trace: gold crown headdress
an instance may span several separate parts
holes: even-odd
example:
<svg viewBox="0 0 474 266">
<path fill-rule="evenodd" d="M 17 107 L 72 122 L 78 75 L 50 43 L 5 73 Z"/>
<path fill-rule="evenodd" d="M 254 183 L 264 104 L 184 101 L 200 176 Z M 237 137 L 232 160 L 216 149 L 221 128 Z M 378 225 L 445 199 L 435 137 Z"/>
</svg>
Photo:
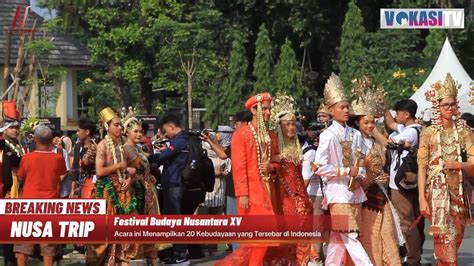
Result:
<svg viewBox="0 0 474 266">
<path fill-rule="evenodd" d="M 324 102 L 322 103 L 321 103 L 317 111 L 317 114 L 322 113 L 330 114 L 330 112 L 328 108 L 327 107 Z"/>
<path fill-rule="evenodd" d="M 457 98 L 458 90 L 460 86 L 453 78 L 450 73 L 448 73 L 444 82 L 445 83 L 441 83 L 441 81 L 437 81 L 436 83 L 432 84 L 430 88 L 425 94 L 427 100 L 433 102 L 441 100 L 445 98 Z"/>
<path fill-rule="evenodd" d="M 431 114 L 431 123 L 435 129 L 439 131 L 443 130 L 440 105 L 440 100 L 447 98 L 452 98 L 457 99 L 458 91 L 461 86 L 454 80 L 450 73 L 447 73 L 444 83 L 442 83 L 439 81 L 431 85 L 430 89 L 425 93 L 426 99 L 432 103 Z M 459 119 L 459 113 L 455 113 L 453 117 L 457 131 L 462 131 L 466 126 L 465 122 L 461 119 Z M 471 86 L 471 98 L 473 89 Z"/>
<path fill-rule="evenodd" d="M 105 108 L 101 110 L 99 114 L 100 120 L 103 124 L 106 124 L 114 118 L 117 117 L 119 117 L 119 115 L 109 107 L 105 107 Z"/>
<path fill-rule="evenodd" d="M 375 117 L 380 117 L 384 115 L 385 107 L 385 101 L 384 99 L 385 93 L 382 87 L 373 86 L 371 79 L 366 76 L 362 76 L 364 77 L 352 80 L 352 84 L 354 84 L 352 91 L 354 98 L 351 104 L 352 108 L 352 114 L 357 116 L 362 115 L 362 116 L 371 115 Z"/>
<path fill-rule="evenodd" d="M 301 161 L 303 158 L 302 150 L 299 141 L 297 137 L 294 138 L 294 142 L 286 143 L 281 127 L 282 126 L 278 123 L 282 121 L 296 120 L 296 113 L 297 111 L 294 98 L 290 96 L 285 93 L 280 93 L 282 94 L 277 94 L 276 98 L 272 101 L 271 110 L 271 114 L 272 120 L 271 128 L 275 129 L 277 133 L 280 155 L 283 159 L 297 163 Z"/>
<path fill-rule="evenodd" d="M 342 82 L 339 76 L 333 73 L 332 73 L 325 85 L 324 92 L 324 98 L 326 106 L 329 108 L 335 104 L 342 101 L 349 101 L 349 100 L 344 90 Z"/>
<path fill-rule="evenodd" d="M 294 98 L 284 93 L 280 94 L 277 94 L 276 98 L 272 101 L 271 108 L 271 115 L 273 122 L 277 124 L 281 121 L 286 120 L 295 120 L 296 118 L 296 114 L 297 110 L 295 108 L 295 102 Z"/>
<path fill-rule="evenodd" d="M 127 114 L 127 109 L 124 107 L 122 107 L 122 111 L 121 113 L 122 117 L 123 133 L 128 133 L 126 132 L 130 130 L 136 125 L 140 125 L 141 122 L 140 121 L 136 116 L 136 108 L 134 108 L 130 106 L 129 108 L 128 106 L 128 112 Z"/>
</svg>

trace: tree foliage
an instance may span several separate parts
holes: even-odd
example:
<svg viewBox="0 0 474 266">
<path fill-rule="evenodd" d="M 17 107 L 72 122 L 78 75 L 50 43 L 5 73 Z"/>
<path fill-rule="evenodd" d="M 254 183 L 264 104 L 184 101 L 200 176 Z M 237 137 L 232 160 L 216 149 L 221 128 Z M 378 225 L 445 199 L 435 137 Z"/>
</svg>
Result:
<svg viewBox="0 0 474 266">
<path fill-rule="evenodd" d="M 186 108 L 187 77 L 180 63 L 195 61 L 196 71 L 192 78 L 193 94 L 193 106 L 207 108 L 206 121 L 213 125 L 226 122 L 228 116 L 242 108 L 242 104 L 249 93 L 263 90 L 273 92 L 287 88 L 296 99 L 312 96 L 308 109 L 314 110 L 321 96 L 325 81 L 332 71 L 339 72 L 346 87 L 352 79 L 365 74 L 371 76 L 375 83 L 383 85 L 388 93 L 389 102 L 409 96 L 420 86 L 433 64 L 444 40 L 437 31 L 409 30 L 379 30 L 379 9 L 383 7 L 467 7 L 467 1 L 390 0 L 312 1 L 192 1 L 172 0 L 166 1 L 144 0 L 113 1 L 81 0 L 44 0 L 46 5 L 56 10 L 63 27 L 86 43 L 92 53 L 96 67 L 90 77 L 93 82 L 81 87 L 95 96 L 104 98 L 91 100 L 97 110 L 102 104 L 135 105 L 142 111 L 153 113 L 174 107 Z M 443 31 L 449 38 L 461 62 L 471 76 L 474 64 L 474 25 L 466 16 L 465 29 Z M 273 52 L 275 47 L 281 47 L 278 59 Z M 165 97 L 168 93 L 178 97 Z"/>
<path fill-rule="evenodd" d="M 254 92 L 258 92 L 267 91 L 272 93 L 276 90 L 273 86 L 272 63 L 273 60 L 272 55 L 272 45 L 266 27 L 262 24 L 259 31 L 255 46 L 256 51 L 254 65 L 254 69 L 253 74 L 255 78 Z"/>
<path fill-rule="evenodd" d="M 287 39 L 281 47 L 280 55 L 279 60 L 275 68 L 275 87 L 278 92 L 285 92 L 292 95 L 296 99 L 301 99 L 304 95 L 304 89 L 300 81 L 300 75 L 301 75 L 295 53 L 291 46 L 291 42 Z"/>
<path fill-rule="evenodd" d="M 446 33 L 443 30 L 439 29 L 430 29 L 428 34 L 426 38 L 426 45 L 424 49 L 423 50 L 423 55 L 429 58 L 430 57 L 434 57 L 438 56 L 444 41 L 446 37 Z"/>
<path fill-rule="evenodd" d="M 217 87 L 212 95 L 208 100 L 206 106 L 207 111 L 206 116 L 207 121 L 210 121 L 212 126 L 216 126 L 220 122 L 225 122 L 225 119 L 234 114 L 242 109 L 242 104 L 245 99 L 245 97 L 249 91 L 248 87 L 249 83 L 247 74 L 248 70 L 248 62 L 246 56 L 244 44 L 246 41 L 245 36 L 239 32 L 235 32 L 232 44 L 232 49 L 229 58 L 229 63 L 227 69 L 227 76 L 222 87 Z M 212 112 L 214 109 L 216 112 Z"/>
<path fill-rule="evenodd" d="M 363 49 L 363 40 L 365 33 L 365 29 L 363 23 L 363 19 L 361 11 L 357 5 L 355 0 L 351 0 L 349 3 L 344 22 L 342 26 L 342 31 L 340 40 L 338 64 L 342 81 L 347 85 L 350 84 L 350 80 L 363 74 L 364 69 L 355 66 L 359 64 L 364 58 Z"/>
</svg>

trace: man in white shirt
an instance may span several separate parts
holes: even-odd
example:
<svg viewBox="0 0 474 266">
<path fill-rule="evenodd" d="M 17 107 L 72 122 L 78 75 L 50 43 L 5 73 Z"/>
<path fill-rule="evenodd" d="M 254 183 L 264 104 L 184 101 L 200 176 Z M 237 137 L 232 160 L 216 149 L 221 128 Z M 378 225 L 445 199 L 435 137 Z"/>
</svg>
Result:
<svg viewBox="0 0 474 266">
<path fill-rule="evenodd" d="M 325 102 L 331 113 L 333 120 L 333 124 L 321 133 L 319 145 L 315 157 L 315 163 L 318 168 L 315 174 L 322 177 L 327 183 L 323 205 L 329 207 L 332 219 L 330 237 L 325 265 L 342 265 L 347 251 L 355 265 L 372 265 L 369 257 L 358 239 L 360 220 L 361 203 L 367 200 L 363 188 L 357 185 L 351 186 L 366 171 L 358 166 L 359 158 L 357 153 L 352 152 L 358 148 L 354 144 L 354 135 L 356 130 L 346 125 L 349 118 L 349 101 L 342 86 L 342 82 L 337 75 L 332 74 L 325 86 L 324 93 Z M 338 222 L 341 217 L 346 217 L 347 224 Z"/>
<path fill-rule="evenodd" d="M 302 146 L 303 152 L 302 175 L 307 188 L 307 192 L 313 204 L 314 215 L 324 215 L 329 213 L 322 208 L 323 195 L 324 195 L 323 191 L 325 186 L 321 178 L 315 174 L 311 166 L 311 165 L 315 160 L 317 146 L 319 142 L 312 144 L 308 143 L 308 141 L 304 141 Z M 323 102 L 317 111 L 317 121 L 321 123 L 329 124 L 329 120 L 331 119 L 329 110 L 325 106 Z M 315 243 L 312 247 L 311 253 L 312 259 L 315 263 L 322 263 L 323 259 L 323 252 L 321 247 L 321 243 Z M 323 239 L 327 239 L 327 235 L 323 235 Z"/>
<path fill-rule="evenodd" d="M 304 141 L 304 143 L 302 147 L 303 151 L 302 174 L 307 191 L 313 204 L 314 215 L 321 215 L 326 214 L 321 205 L 323 198 L 322 187 L 321 185 L 322 181 L 320 177 L 315 174 L 311 166 L 315 159 L 316 153 L 316 148 L 313 144 L 309 144 L 308 141 Z M 311 252 L 311 261 L 322 263 L 321 248 L 320 242 L 313 244 Z"/>
<path fill-rule="evenodd" d="M 406 240 L 407 254 L 406 265 L 419 265 L 421 260 L 423 241 L 424 243 L 424 221 L 419 222 L 419 227 L 409 230 L 410 225 L 415 221 L 419 214 L 418 197 L 418 189 L 414 189 L 401 191 L 394 180 L 397 173 L 397 169 L 409 152 L 405 149 L 401 154 L 396 150 L 391 150 L 390 178 L 389 185 L 391 193 L 391 200 L 400 217 L 401 226 Z M 405 99 L 396 103 L 394 107 L 396 114 L 395 119 L 388 110 L 385 115 L 385 120 L 386 126 L 394 132 L 387 138 L 385 137 L 376 130 L 374 130 L 374 137 L 383 144 L 391 143 L 414 147 L 418 146 L 420 131 L 421 133 L 421 126 L 415 122 L 415 116 L 417 109 L 417 104 L 413 100 Z M 408 173 L 406 179 L 412 179 L 416 185 L 416 173 Z"/>
</svg>

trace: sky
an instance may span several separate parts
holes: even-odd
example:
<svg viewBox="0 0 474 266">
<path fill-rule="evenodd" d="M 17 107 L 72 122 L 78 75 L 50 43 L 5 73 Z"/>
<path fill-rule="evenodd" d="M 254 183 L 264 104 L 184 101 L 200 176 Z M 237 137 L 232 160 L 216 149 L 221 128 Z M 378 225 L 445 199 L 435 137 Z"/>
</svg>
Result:
<svg viewBox="0 0 474 266">
<path fill-rule="evenodd" d="M 38 0 L 30 0 L 30 5 L 33 11 L 41 16 L 46 19 L 52 18 L 51 17 L 51 15 L 48 9 L 42 9 L 37 7 Z M 53 13 L 53 18 L 54 16 L 54 11 Z"/>
</svg>

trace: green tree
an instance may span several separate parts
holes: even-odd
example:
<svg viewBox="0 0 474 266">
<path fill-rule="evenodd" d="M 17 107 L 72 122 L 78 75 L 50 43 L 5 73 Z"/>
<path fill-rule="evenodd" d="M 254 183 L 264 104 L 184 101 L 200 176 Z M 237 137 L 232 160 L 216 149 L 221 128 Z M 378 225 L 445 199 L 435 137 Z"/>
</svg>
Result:
<svg viewBox="0 0 474 266">
<path fill-rule="evenodd" d="M 85 41 L 95 62 L 102 67 L 94 70 L 94 86 L 86 86 L 93 88 L 102 87 L 108 90 L 111 83 L 116 90 L 115 96 L 122 106 L 138 104 L 139 111 L 153 112 L 155 105 L 162 103 L 163 98 L 154 97 L 153 89 L 176 91 L 181 97 L 178 101 L 167 101 L 167 105 L 172 104 L 181 105 L 191 84 L 192 90 L 193 106 L 203 107 L 203 100 L 209 92 L 209 87 L 215 83 L 223 66 L 222 62 L 228 45 L 222 41 L 222 35 L 226 33 L 220 13 L 213 7 L 212 3 L 196 5 L 185 4 L 180 1 L 174 0 L 164 2 L 151 0 L 118 2 L 114 1 L 84 1 L 84 5 L 66 0 L 45 0 L 48 6 L 58 10 L 59 17 L 64 16 L 65 26 L 81 34 L 81 39 Z M 183 67 L 194 61 L 193 71 L 185 71 Z"/>
<path fill-rule="evenodd" d="M 285 92 L 290 95 L 297 99 L 302 99 L 304 93 L 304 89 L 300 81 L 300 71 L 296 57 L 295 53 L 291 46 L 291 42 L 287 39 L 283 45 L 281 46 L 281 50 L 279 60 L 275 68 L 275 86 L 278 92 Z"/>
<path fill-rule="evenodd" d="M 246 57 L 244 44 L 246 41 L 245 37 L 241 34 L 237 33 L 233 42 L 232 43 L 232 49 L 230 55 L 228 69 L 228 75 L 227 80 L 225 84 L 223 96 L 225 100 L 225 104 L 226 108 L 223 110 L 226 116 L 230 116 L 234 114 L 242 109 L 242 103 L 248 89 L 248 80 L 247 76 L 248 66 L 248 62 Z"/>
<path fill-rule="evenodd" d="M 341 39 L 339 49 L 338 67 L 339 67 L 341 79 L 346 86 L 351 83 L 349 81 L 355 77 L 360 76 L 364 73 L 364 69 L 359 66 L 360 62 L 362 62 L 364 57 L 363 48 L 363 40 L 365 33 L 365 29 L 363 25 L 363 19 L 361 11 L 357 5 L 355 0 L 351 0 L 348 5 L 348 9 L 345 15 L 345 19 L 342 28 Z"/>
<path fill-rule="evenodd" d="M 364 47 L 363 52 L 366 58 L 357 65 L 365 70 L 364 74 L 370 76 L 375 84 L 383 86 L 387 94 L 386 100 L 389 105 L 400 99 L 410 97 L 424 81 L 428 73 L 429 65 L 423 57 L 418 48 L 421 39 L 418 31 L 379 30 L 375 32 L 366 34 L 364 41 Z"/>
<path fill-rule="evenodd" d="M 272 72 L 272 46 L 267 29 L 266 29 L 265 25 L 261 24 L 255 45 L 256 53 L 255 57 L 253 74 L 256 80 L 254 86 L 254 92 L 268 91 L 271 93 L 276 89 L 271 85 L 273 85 Z"/>
<path fill-rule="evenodd" d="M 426 45 L 424 49 L 423 50 L 423 55 L 426 57 L 437 57 L 439 54 L 443 45 L 444 41 L 446 37 L 446 33 L 444 30 L 440 29 L 429 29 L 429 33 L 426 38 Z"/>
</svg>

